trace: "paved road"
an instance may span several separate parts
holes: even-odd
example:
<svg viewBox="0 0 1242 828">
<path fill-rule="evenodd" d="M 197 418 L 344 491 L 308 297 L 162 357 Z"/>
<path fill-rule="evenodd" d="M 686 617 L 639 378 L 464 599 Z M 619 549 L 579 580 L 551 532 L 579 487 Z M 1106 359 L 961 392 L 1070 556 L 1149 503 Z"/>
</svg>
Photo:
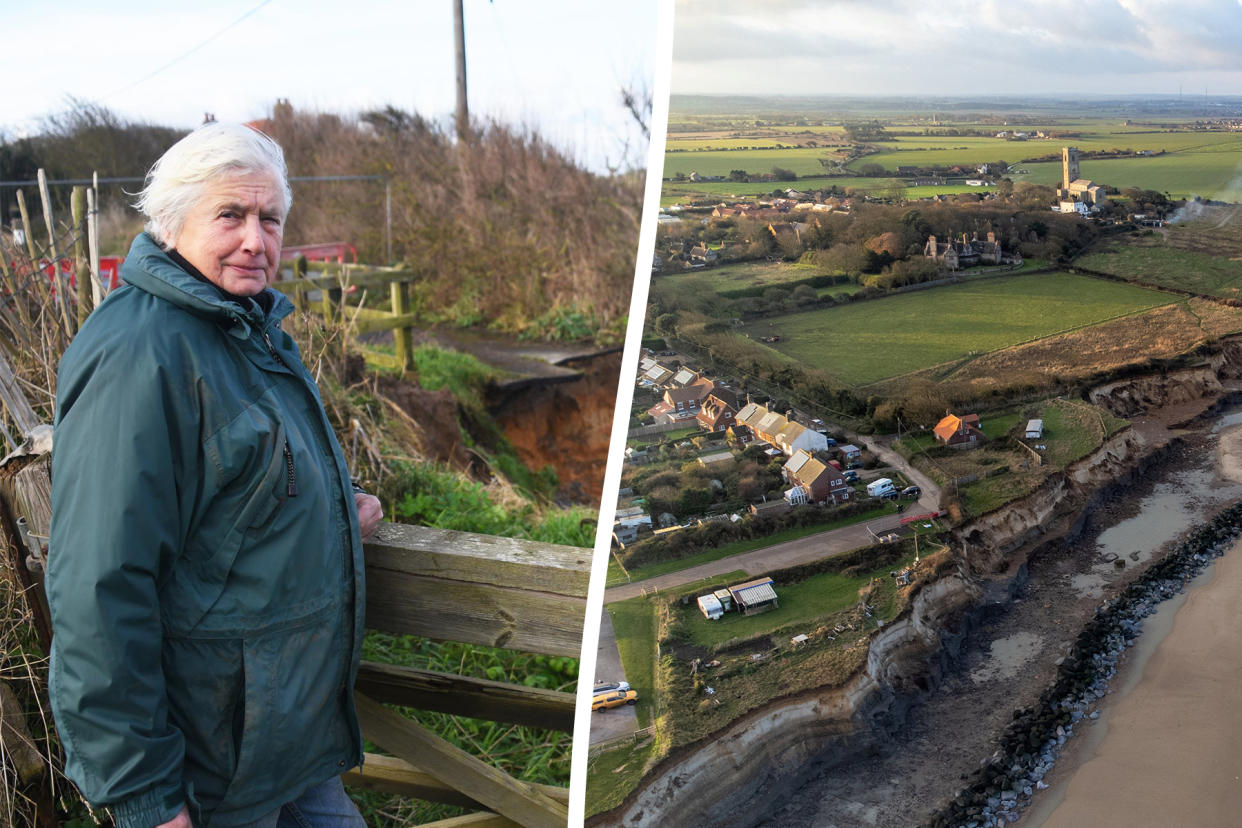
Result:
<svg viewBox="0 0 1242 828">
<path fill-rule="evenodd" d="M 863 441 L 869 450 L 920 486 L 922 493 L 916 505 L 910 503 L 903 514 L 886 516 L 869 521 L 831 530 L 703 564 L 676 572 L 606 589 L 605 604 L 641 595 L 644 589 L 665 590 L 738 570 L 757 575 L 773 570 L 811 562 L 874 543 L 871 532 L 879 535 L 899 527 L 903 516 L 938 511 L 940 496 L 939 488 L 922 473 L 912 468 L 896 453 L 867 439 Z"/>
<path fill-rule="evenodd" d="M 590 743 L 594 744 L 632 734 L 638 728 L 635 708 L 629 704 L 622 707 L 604 711 L 597 711 L 592 714 L 590 733 Z M 595 680 L 611 682 L 626 680 L 609 614 L 603 609 L 598 643 Z M 641 693 L 650 692 L 650 688 L 632 688 Z"/>
</svg>

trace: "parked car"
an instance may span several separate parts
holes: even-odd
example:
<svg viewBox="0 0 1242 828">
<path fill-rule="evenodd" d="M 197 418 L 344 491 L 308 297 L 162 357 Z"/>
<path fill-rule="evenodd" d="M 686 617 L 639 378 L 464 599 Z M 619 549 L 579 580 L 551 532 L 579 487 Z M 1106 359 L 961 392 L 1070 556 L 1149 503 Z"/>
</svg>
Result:
<svg viewBox="0 0 1242 828">
<path fill-rule="evenodd" d="M 602 682 L 594 684 L 593 693 L 595 695 L 619 691 L 626 691 L 630 690 L 630 685 L 624 681 L 618 682 Z"/>
<path fill-rule="evenodd" d="M 596 695 L 593 699 L 592 706 L 592 711 L 601 710 L 606 710 L 628 704 L 635 704 L 638 696 L 637 692 L 632 690 L 625 690 L 612 693 Z"/>
<path fill-rule="evenodd" d="M 856 469 L 861 468 L 863 464 L 860 460 L 853 460 L 846 464 L 846 469 Z"/>
<path fill-rule="evenodd" d="M 916 485 L 906 486 L 901 492 L 902 497 L 917 498 L 921 495 L 921 488 Z"/>
<path fill-rule="evenodd" d="M 849 483 L 854 483 L 859 481 L 859 475 L 857 471 L 850 470 L 845 472 L 844 479 Z"/>
</svg>

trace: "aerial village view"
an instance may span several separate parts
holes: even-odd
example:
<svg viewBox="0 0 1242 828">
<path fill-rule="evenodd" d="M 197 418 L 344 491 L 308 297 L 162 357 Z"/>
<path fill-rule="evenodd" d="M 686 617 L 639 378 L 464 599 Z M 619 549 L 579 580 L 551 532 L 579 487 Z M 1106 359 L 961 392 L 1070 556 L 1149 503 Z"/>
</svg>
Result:
<svg viewBox="0 0 1242 828">
<path fill-rule="evenodd" d="M 1223 2 L 1185 15 L 1100 4 L 1027 4 L 1012 14 L 953 4 L 971 23 L 971 44 L 945 54 L 964 31 L 951 11 L 823 3 L 782 4 L 779 14 L 740 3 L 678 3 L 662 196 L 643 339 L 617 501 L 595 676 L 586 812 L 588 826 L 1233 825 L 1242 800 L 1236 781 L 1236 602 L 1242 595 L 1242 344 L 1242 66 L 1231 40 L 1242 26 L 1242 8 Z M 863 30 L 886 44 L 872 52 L 858 41 Z"/>
</svg>

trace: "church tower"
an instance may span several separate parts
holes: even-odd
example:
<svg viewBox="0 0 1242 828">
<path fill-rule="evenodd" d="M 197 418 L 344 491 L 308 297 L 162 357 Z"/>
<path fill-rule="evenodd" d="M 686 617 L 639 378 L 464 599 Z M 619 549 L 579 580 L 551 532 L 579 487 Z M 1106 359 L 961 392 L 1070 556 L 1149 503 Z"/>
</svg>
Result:
<svg viewBox="0 0 1242 828">
<path fill-rule="evenodd" d="M 1079 164 L 1078 151 L 1076 147 L 1063 147 L 1062 152 L 1063 180 L 1062 185 L 1063 189 L 1068 190 L 1071 183 L 1081 177 L 1080 173 Z"/>
</svg>

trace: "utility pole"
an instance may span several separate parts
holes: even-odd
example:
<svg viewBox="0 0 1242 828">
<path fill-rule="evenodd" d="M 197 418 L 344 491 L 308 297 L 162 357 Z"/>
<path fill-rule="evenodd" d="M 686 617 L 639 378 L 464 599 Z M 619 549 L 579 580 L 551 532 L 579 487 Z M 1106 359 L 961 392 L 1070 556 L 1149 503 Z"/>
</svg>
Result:
<svg viewBox="0 0 1242 828">
<path fill-rule="evenodd" d="M 456 131 L 459 142 L 466 140 L 469 132 L 469 117 L 468 113 L 464 29 L 463 0 L 453 0 L 454 6 L 456 69 Z"/>
</svg>

